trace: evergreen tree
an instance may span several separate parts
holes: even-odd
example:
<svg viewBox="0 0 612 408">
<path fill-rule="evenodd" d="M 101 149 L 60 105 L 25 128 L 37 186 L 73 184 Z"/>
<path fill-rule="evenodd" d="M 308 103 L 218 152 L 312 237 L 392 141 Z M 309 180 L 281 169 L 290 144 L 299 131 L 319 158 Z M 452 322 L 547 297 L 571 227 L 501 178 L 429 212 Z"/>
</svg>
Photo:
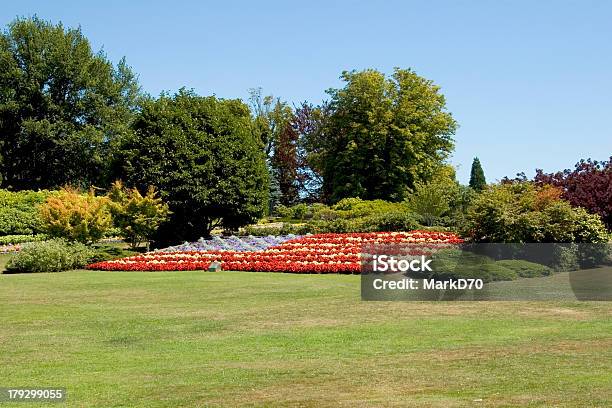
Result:
<svg viewBox="0 0 612 408">
<path fill-rule="evenodd" d="M 480 161 L 476 156 L 473 161 L 471 169 L 471 173 L 470 177 L 469 186 L 475 190 L 479 192 L 483 190 L 486 186 L 486 179 Z"/>
</svg>

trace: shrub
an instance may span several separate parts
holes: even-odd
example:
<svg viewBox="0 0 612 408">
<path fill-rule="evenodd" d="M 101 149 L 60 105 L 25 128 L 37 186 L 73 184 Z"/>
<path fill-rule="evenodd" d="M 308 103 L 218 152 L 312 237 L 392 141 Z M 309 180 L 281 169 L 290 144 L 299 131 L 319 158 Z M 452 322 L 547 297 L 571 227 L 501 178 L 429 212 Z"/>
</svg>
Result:
<svg viewBox="0 0 612 408">
<path fill-rule="evenodd" d="M 427 184 L 417 184 L 415 187 L 415 192 L 408 197 L 408 204 L 411 210 L 418 214 L 421 220 L 424 225 L 431 226 L 438 222 L 443 215 L 447 213 L 450 209 L 448 201 L 448 194 L 446 186 L 440 183 L 431 183 Z"/>
<path fill-rule="evenodd" d="M 442 280 L 449 279 L 481 279 L 485 282 L 512 280 L 517 279 L 519 275 L 513 270 L 486 256 L 456 249 L 439 250 L 432 258 L 432 266 L 433 272 L 431 277 Z"/>
<path fill-rule="evenodd" d="M 107 230 L 111 227 L 111 216 L 108 206 L 108 199 L 104 197 L 96 197 L 92 191 L 87 194 L 81 194 L 73 189 L 64 188 L 56 195 L 47 198 L 46 202 L 39 208 L 45 227 L 46 232 L 51 236 L 86 243 L 94 242 L 102 238 Z"/>
<path fill-rule="evenodd" d="M 464 233 L 477 242 L 607 242 L 610 238 L 601 220 L 598 216 L 587 213 L 584 209 L 574 208 L 567 202 L 556 197 L 551 191 L 528 182 L 510 182 L 491 186 L 475 198 L 468 211 Z"/>
<path fill-rule="evenodd" d="M 162 202 L 161 198 L 157 197 L 157 193 L 153 187 L 150 187 L 144 197 L 136 188 L 130 189 L 126 189 L 120 181 L 116 181 L 113 185 L 109 193 L 111 211 L 113 218 L 113 224 L 120 229 L 123 236 L 132 248 L 137 248 L 142 242 L 148 242 L 159 227 L 168 218 L 169 212 L 168 205 Z"/>
<path fill-rule="evenodd" d="M 124 249 L 114 245 L 104 244 L 96 244 L 92 249 L 93 253 L 88 263 L 94 263 L 113 260 L 135 255 L 136 255 L 140 252 Z"/>
<path fill-rule="evenodd" d="M 363 219 L 360 224 L 359 229 L 365 232 L 375 232 L 398 231 L 409 231 L 417 229 L 421 227 L 412 213 L 402 212 L 389 212 L 370 216 Z"/>
<path fill-rule="evenodd" d="M 71 242 L 61 239 L 54 239 L 54 240 L 24 244 L 20 252 L 19 252 L 11 258 L 6 268 L 8 272 L 53 272 L 81 268 L 88 264 L 94 255 L 94 250 L 81 243 Z"/>
<path fill-rule="evenodd" d="M 40 233 L 43 229 L 42 220 L 38 211 L 38 206 L 43 203 L 51 193 L 47 191 L 23 191 L 15 192 L 4 190 L 0 190 L 0 235 L 28 235 Z"/>
<path fill-rule="evenodd" d="M 283 227 L 274 226 L 258 227 L 251 226 L 247 226 L 239 230 L 239 235 L 244 236 L 252 235 L 253 236 L 270 236 L 270 235 L 274 236 L 283 235 Z"/>
<path fill-rule="evenodd" d="M 537 170 L 535 180 L 539 185 L 548 184 L 560 187 L 564 198 L 568 200 L 573 206 L 585 207 L 589 212 L 600 215 L 608 227 L 612 229 L 612 156 L 609 160 L 605 161 L 582 160 L 576 164 L 573 170 L 567 170 L 553 174 L 546 174 L 541 170 Z"/>
<path fill-rule="evenodd" d="M 48 239 L 47 235 L 41 234 L 35 235 L 12 235 L 0 236 L 0 245 L 13 244 L 17 244 L 29 242 L 35 242 L 42 241 Z"/>
<path fill-rule="evenodd" d="M 544 265 L 524 260 L 500 260 L 496 262 L 496 264 L 515 272 L 519 277 L 529 278 L 536 277 L 547 276 L 552 274 L 552 269 Z"/>
</svg>

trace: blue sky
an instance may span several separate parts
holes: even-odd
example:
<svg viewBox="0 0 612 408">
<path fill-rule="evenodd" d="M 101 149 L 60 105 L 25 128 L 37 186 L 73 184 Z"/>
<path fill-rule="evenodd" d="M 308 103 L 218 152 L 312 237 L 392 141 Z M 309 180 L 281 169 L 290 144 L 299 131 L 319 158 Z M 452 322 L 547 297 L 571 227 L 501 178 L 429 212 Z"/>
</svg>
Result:
<svg viewBox="0 0 612 408">
<path fill-rule="evenodd" d="M 341 86 L 338 76 L 343 70 L 373 68 L 389 73 L 394 66 L 409 67 L 441 86 L 449 108 L 461 126 L 456 134 L 456 149 L 450 162 L 457 166 L 460 181 L 467 182 L 472 158 L 479 156 L 489 181 L 522 171 L 532 176 L 536 167 L 551 171 L 571 167 L 579 158 L 607 159 L 612 151 L 612 1 L 390 1 L 382 2 L 316 1 L 294 2 L 282 1 L 103 1 L 19 1 L 4 1 L 0 10 L 0 22 L 4 25 L 17 16 L 38 16 L 70 26 L 80 26 L 96 50 L 102 47 L 113 62 L 125 56 L 140 78 L 143 89 L 152 94 L 185 86 L 205 95 L 247 98 L 249 88 L 262 87 L 266 92 L 295 103 L 305 100 L 317 103 L 326 97 L 325 89 Z"/>
</svg>

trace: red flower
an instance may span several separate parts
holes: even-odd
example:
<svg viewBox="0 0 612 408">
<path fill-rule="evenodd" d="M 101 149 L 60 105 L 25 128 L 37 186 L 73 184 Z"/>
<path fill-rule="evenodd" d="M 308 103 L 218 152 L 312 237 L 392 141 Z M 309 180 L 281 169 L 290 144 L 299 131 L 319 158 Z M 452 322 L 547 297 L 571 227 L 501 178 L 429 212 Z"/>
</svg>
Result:
<svg viewBox="0 0 612 408">
<path fill-rule="evenodd" d="M 414 231 L 410 232 L 393 232 L 337 234 L 333 233 L 310 235 L 287 241 L 262 251 L 193 251 L 171 252 L 153 252 L 121 259 L 90 264 L 87 269 L 126 271 L 165 271 L 206 270 L 213 261 L 219 261 L 223 270 L 246 271 L 260 271 L 298 273 L 335 273 L 360 274 L 361 264 L 360 254 L 364 245 L 413 244 L 401 247 L 403 251 L 413 255 L 428 254 L 432 248 L 441 244 L 448 245 L 463 243 L 462 239 L 453 233 L 426 231 Z"/>
</svg>

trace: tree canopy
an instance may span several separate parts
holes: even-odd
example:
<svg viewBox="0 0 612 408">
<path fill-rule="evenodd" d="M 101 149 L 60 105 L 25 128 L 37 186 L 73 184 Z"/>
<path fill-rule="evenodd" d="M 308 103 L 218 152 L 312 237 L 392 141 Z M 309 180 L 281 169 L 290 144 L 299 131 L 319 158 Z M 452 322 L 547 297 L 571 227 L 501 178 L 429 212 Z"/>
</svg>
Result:
<svg viewBox="0 0 612 408">
<path fill-rule="evenodd" d="M 107 167 L 114 143 L 120 135 L 128 132 L 140 92 L 135 76 L 123 59 L 115 67 L 102 52 L 94 53 L 89 42 L 79 29 L 67 29 L 61 24 L 54 25 L 36 17 L 27 19 L 16 19 L 0 36 L 0 144 L 2 186 L 14 189 L 52 188 L 66 184 L 86 186 L 100 182 L 107 173 Z"/>
<path fill-rule="evenodd" d="M 375 70 L 343 72 L 341 79 L 346 83 L 343 89 L 329 89 L 330 100 L 320 132 L 317 149 L 314 153 L 323 179 L 323 192 L 328 201 L 335 202 L 345 197 L 359 197 L 363 199 L 384 199 L 394 201 L 402 200 L 418 182 L 427 182 L 452 151 L 454 145 L 452 137 L 457 126 L 455 121 L 446 110 L 445 98 L 433 82 L 417 75 L 413 71 L 396 68 L 390 78 Z"/>
<path fill-rule="evenodd" d="M 163 95 L 158 99 L 145 102 L 134 123 L 134 134 L 123 139 L 119 150 L 118 175 L 129 184 L 144 190 L 151 185 L 157 188 L 163 201 L 168 203 L 171 213 L 169 221 L 163 224 L 158 231 L 158 242 L 167 241 L 190 240 L 207 235 L 217 226 L 233 229 L 255 221 L 264 214 L 268 198 L 269 181 L 263 149 L 254 129 L 254 125 L 248 106 L 238 100 L 225 100 L 214 97 L 202 97 L 183 89 L 173 96 Z"/>
</svg>

